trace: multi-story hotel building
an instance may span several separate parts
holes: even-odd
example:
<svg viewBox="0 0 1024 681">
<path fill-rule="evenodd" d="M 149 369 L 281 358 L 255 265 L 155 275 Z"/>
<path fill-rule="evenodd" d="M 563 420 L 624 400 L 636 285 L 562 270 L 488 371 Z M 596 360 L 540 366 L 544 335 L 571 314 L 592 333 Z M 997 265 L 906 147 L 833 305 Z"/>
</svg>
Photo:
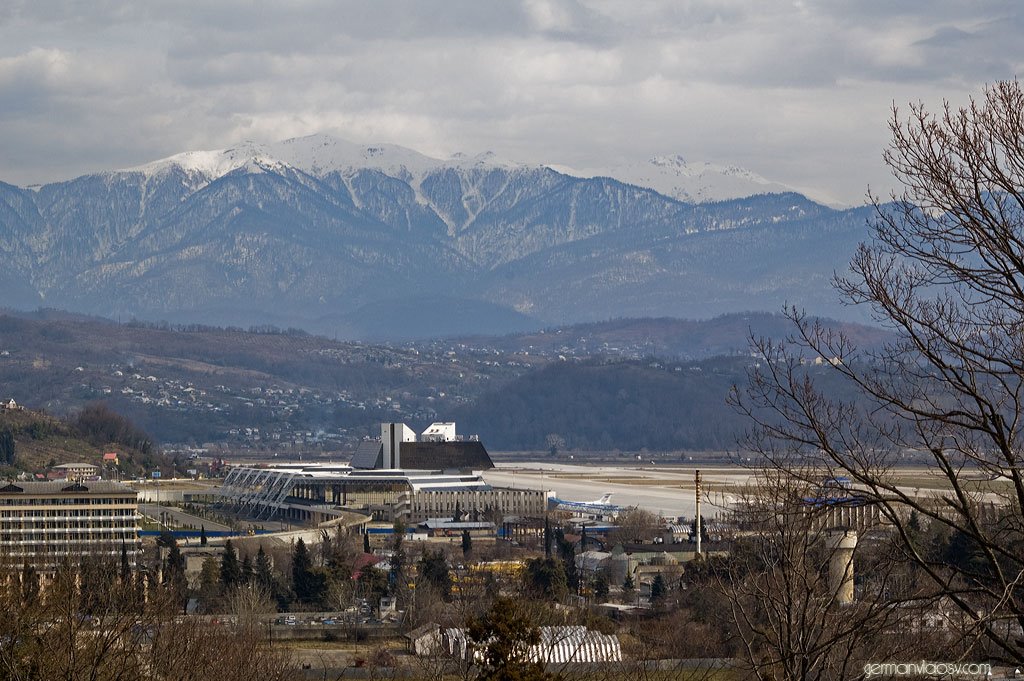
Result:
<svg viewBox="0 0 1024 681">
<path fill-rule="evenodd" d="M 65 562 L 75 563 L 85 556 L 119 559 L 125 552 L 131 566 L 135 566 L 140 550 L 137 493 L 127 486 L 110 481 L 77 482 L 57 481 L 53 482 L 19 482 L 0 487 L 0 564 L 16 568 L 28 563 L 41 573 L 51 573 Z"/>
</svg>

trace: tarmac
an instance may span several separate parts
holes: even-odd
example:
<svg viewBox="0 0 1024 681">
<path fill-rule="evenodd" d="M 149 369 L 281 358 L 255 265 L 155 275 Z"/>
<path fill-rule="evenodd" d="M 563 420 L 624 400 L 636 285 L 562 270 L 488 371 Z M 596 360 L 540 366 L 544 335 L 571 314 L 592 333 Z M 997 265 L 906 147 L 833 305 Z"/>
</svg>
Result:
<svg viewBox="0 0 1024 681">
<path fill-rule="evenodd" d="M 666 517 L 681 516 L 692 518 L 696 512 L 694 488 L 695 467 L 647 465 L 629 466 L 595 466 L 531 462 L 527 463 L 499 463 L 496 468 L 483 473 L 484 479 L 493 486 L 547 490 L 555 497 L 566 501 L 593 502 L 608 492 L 613 494 L 609 503 L 621 507 L 638 507 Z M 734 499 L 736 489 L 750 483 L 752 479 L 751 473 L 738 467 L 730 468 L 700 468 L 702 475 L 702 516 L 713 517 Z"/>
</svg>

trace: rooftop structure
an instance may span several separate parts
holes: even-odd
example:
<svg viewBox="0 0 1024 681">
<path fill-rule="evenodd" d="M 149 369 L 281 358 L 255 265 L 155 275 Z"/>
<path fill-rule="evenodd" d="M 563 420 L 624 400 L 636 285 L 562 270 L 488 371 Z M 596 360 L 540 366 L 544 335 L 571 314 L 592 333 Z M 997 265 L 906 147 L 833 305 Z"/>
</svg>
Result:
<svg viewBox="0 0 1024 681">
<path fill-rule="evenodd" d="M 420 434 L 422 442 L 439 442 L 452 441 L 457 440 L 455 422 L 435 422 Z"/>
<path fill-rule="evenodd" d="M 397 469 L 451 472 L 470 472 L 492 469 L 494 465 L 482 443 L 475 439 L 467 440 L 458 439 L 454 422 L 433 423 L 423 434 L 423 438 L 418 442 L 414 432 L 403 424 L 383 423 L 381 439 L 364 441 L 357 448 L 350 465 L 356 469 Z"/>
</svg>

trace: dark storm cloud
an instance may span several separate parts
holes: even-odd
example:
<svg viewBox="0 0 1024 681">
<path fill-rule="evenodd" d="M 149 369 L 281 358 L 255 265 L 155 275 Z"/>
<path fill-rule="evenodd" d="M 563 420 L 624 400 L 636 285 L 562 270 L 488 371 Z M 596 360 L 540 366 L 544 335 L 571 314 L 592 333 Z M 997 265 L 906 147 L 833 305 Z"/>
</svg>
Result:
<svg viewBox="0 0 1024 681">
<path fill-rule="evenodd" d="M 272 140 L 322 131 L 360 141 L 392 141 L 435 154 L 491 149 L 519 160 L 593 167 L 669 153 L 747 166 L 766 176 L 840 200 L 858 201 L 868 183 L 885 186 L 887 176 L 880 162 L 888 110 L 893 101 L 962 102 L 988 82 L 1016 75 L 1024 66 L 1019 37 L 1023 24 L 1018 2 L 859 0 L 779 3 L 754 0 L 663 2 L 600 0 L 323 2 L 20 2 L 0 7 L 0 179 L 23 183 L 56 179 L 94 170 L 132 165 L 190 148 L 221 148 L 245 139 Z"/>
</svg>

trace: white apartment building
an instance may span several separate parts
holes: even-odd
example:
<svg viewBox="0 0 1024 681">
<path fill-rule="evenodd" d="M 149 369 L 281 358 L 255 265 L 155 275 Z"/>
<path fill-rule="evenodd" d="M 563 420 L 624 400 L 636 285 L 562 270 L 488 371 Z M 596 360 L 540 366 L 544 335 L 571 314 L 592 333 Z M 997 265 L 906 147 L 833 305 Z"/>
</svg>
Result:
<svg viewBox="0 0 1024 681">
<path fill-rule="evenodd" d="M 95 465 L 86 463 L 68 463 L 55 466 L 51 469 L 54 473 L 55 479 L 82 480 L 97 476 L 99 471 L 99 467 Z"/>
<path fill-rule="evenodd" d="M 485 519 L 491 514 L 540 518 L 545 515 L 548 503 L 548 495 L 546 491 L 527 489 L 488 488 L 472 490 L 450 489 L 437 489 L 411 490 L 400 495 L 393 509 L 394 517 L 415 523 L 438 517 L 453 517 L 457 509 L 464 520 Z"/>
<path fill-rule="evenodd" d="M 65 561 L 75 562 L 85 556 L 110 558 L 118 561 L 124 549 L 130 563 L 134 567 L 141 550 L 137 493 L 127 486 L 111 481 L 74 482 L 73 481 L 10 483 L 0 488 L 0 564 L 17 568 L 27 563 L 42 573 L 51 573 Z"/>
</svg>

